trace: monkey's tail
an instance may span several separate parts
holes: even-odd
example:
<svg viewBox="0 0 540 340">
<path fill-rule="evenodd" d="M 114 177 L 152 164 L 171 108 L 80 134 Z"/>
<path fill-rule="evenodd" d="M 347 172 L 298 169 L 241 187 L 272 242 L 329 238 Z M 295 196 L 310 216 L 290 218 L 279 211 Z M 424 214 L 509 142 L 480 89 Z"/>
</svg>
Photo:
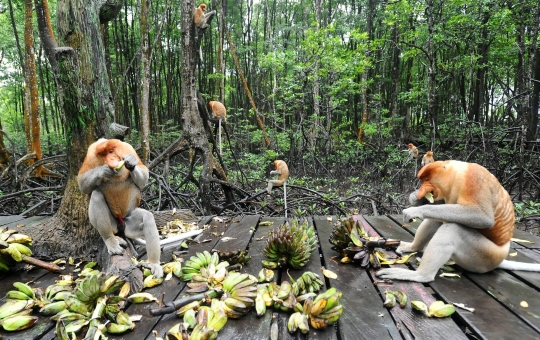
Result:
<svg viewBox="0 0 540 340">
<path fill-rule="evenodd" d="M 503 260 L 503 262 L 497 267 L 501 269 L 512 270 L 516 270 L 529 271 L 540 272 L 540 263 L 531 263 L 519 262 L 515 261 Z"/>
</svg>

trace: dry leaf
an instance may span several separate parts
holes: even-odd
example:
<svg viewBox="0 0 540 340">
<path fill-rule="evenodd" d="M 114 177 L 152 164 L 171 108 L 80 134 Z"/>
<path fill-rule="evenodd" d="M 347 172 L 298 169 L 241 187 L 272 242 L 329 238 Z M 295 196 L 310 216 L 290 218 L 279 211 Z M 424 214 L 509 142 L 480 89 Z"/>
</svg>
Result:
<svg viewBox="0 0 540 340">
<path fill-rule="evenodd" d="M 332 279 L 336 279 L 339 277 L 335 273 L 327 269 L 323 268 L 321 268 L 323 275 L 328 278 Z"/>
<path fill-rule="evenodd" d="M 327 221 L 331 222 L 332 221 L 332 217 L 327 217 Z"/>
<path fill-rule="evenodd" d="M 512 257 L 517 256 L 518 253 L 516 252 L 512 252 L 514 253 L 510 253 L 509 256 Z"/>
<path fill-rule="evenodd" d="M 520 304 L 520 306 L 524 308 L 528 308 L 528 304 L 527 301 L 521 301 Z"/>
<path fill-rule="evenodd" d="M 470 312 L 474 312 L 475 310 L 475 309 L 470 307 L 466 307 L 463 303 L 453 303 L 453 305 L 462 309 L 466 310 Z"/>
</svg>

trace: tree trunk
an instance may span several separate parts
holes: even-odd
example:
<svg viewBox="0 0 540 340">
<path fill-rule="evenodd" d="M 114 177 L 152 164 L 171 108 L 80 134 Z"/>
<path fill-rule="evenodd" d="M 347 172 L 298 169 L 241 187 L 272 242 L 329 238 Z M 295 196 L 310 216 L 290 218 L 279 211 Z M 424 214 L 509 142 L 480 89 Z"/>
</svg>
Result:
<svg viewBox="0 0 540 340">
<path fill-rule="evenodd" d="M 150 159 L 150 147 L 149 132 L 150 128 L 149 109 L 149 99 L 150 91 L 149 87 L 150 79 L 150 61 L 149 32 L 148 20 L 149 4 L 149 0 L 142 0 L 141 3 L 140 26 L 141 42 L 141 69 L 142 71 L 141 80 L 142 85 L 141 90 L 140 109 L 141 121 L 140 120 L 141 128 L 142 160 L 146 165 Z"/>
<path fill-rule="evenodd" d="M 77 174 L 86 154 L 88 146 L 99 137 L 109 138 L 109 124 L 114 110 L 105 64 L 105 60 L 100 25 L 103 21 L 102 10 L 98 5 L 99 1 L 75 0 L 59 0 L 57 6 L 57 27 L 59 48 L 54 39 L 42 40 L 42 44 L 50 44 L 45 47 L 50 63 L 58 66 L 57 83 L 65 124 L 68 160 L 68 178 L 62 202 L 55 216 L 42 225 L 37 225 L 31 234 L 34 240 L 33 250 L 38 256 L 56 258 L 62 256 L 73 256 L 79 258 L 90 258 L 97 255 L 98 251 L 105 246 L 97 231 L 90 224 L 88 218 L 88 197 L 78 189 Z M 45 23 L 43 12 L 38 11 L 38 23 L 41 37 L 53 37 Z"/>
</svg>

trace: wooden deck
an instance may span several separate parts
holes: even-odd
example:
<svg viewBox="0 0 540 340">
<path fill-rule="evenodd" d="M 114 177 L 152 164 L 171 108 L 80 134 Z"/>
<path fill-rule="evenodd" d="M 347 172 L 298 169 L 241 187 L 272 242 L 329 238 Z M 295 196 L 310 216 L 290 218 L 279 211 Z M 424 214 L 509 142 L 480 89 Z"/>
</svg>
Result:
<svg viewBox="0 0 540 340">
<path fill-rule="evenodd" d="M 311 329 L 307 336 L 300 334 L 288 334 L 286 326 L 289 314 L 283 312 L 275 313 L 270 308 L 263 317 L 258 318 L 254 311 L 237 320 L 230 320 L 218 334 L 218 339 L 269 339 L 271 323 L 275 320 L 279 326 L 279 339 L 374 339 L 540 339 L 540 273 L 515 272 L 496 270 L 487 274 L 475 274 L 463 272 L 460 278 L 437 278 L 433 283 L 425 284 L 395 281 L 391 284 L 374 284 L 374 272 L 353 265 L 336 262 L 328 241 L 333 225 L 323 215 L 308 218 L 317 230 L 320 243 L 319 253 L 313 253 L 308 265 L 301 270 L 290 270 L 289 274 L 296 279 L 305 271 L 309 270 L 321 274 L 321 265 L 337 273 L 338 280 L 326 280 L 326 285 L 334 287 L 343 292 L 342 303 L 345 311 L 336 326 L 319 331 Z M 213 226 L 203 233 L 199 240 L 212 240 L 200 244 L 192 243 L 189 248 L 190 255 L 203 250 L 217 249 L 225 251 L 247 248 L 253 259 L 241 270 L 256 275 L 260 271 L 265 241 L 257 239 L 266 236 L 269 231 L 285 220 L 281 218 L 261 218 L 257 216 L 242 216 L 222 224 L 205 217 L 201 221 L 201 226 L 208 223 Z M 474 313 L 460 309 L 450 318 L 439 319 L 426 317 L 412 311 L 409 303 L 403 310 L 398 306 L 389 310 L 383 306 L 383 291 L 398 289 L 405 291 L 409 300 L 422 300 L 428 304 L 435 300 L 462 303 L 475 309 Z M 173 314 L 153 318 L 148 311 L 156 304 L 128 305 L 126 311 L 130 314 L 142 314 L 143 318 L 132 331 L 121 336 L 109 336 L 109 339 L 155 339 L 154 330 L 163 338 L 166 331 L 181 320 Z M 411 241 L 418 223 L 402 226 L 400 216 L 354 216 L 362 222 L 371 234 Z M 32 280 L 36 286 L 47 287 L 59 277 L 40 268 L 28 272 L 21 271 L 0 275 L 0 297 L 12 288 L 12 282 L 19 281 L 26 282 Z M 516 229 L 515 238 L 529 240 L 535 243 L 513 243 L 511 253 L 517 253 L 511 260 L 540 262 L 540 238 Z M 55 339 L 54 323 L 44 316 L 40 316 L 38 323 L 29 330 L 11 333 L 0 331 L 4 339 Z M 175 278 L 147 291 L 158 297 L 164 296 L 165 301 L 174 300 L 183 294 L 186 284 Z M 44 217 L 24 219 L 19 216 L 0 216 L 0 225 L 14 226 L 35 223 Z M 162 261 L 169 261 L 176 246 L 163 248 Z M 260 220 L 270 220 L 276 222 L 271 226 L 258 226 Z M 230 237 L 227 243 L 211 234 L 216 232 L 223 232 L 222 237 Z M 520 301 L 527 301 L 528 308 L 520 307 Z M 283 272 L 277 278 L 286 279 L 288 274 Z M 64 273 L 68 273 L 74 268 L 67 266 Z"/>
</svg>

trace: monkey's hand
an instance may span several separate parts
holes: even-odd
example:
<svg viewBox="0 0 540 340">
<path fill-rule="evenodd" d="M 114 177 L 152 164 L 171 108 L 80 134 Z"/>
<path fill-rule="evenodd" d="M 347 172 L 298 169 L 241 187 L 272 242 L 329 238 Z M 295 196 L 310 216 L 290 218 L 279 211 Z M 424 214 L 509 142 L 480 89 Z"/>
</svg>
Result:
<svg viewBox="0 0 540 340">
<path fill-rule="evenodd" d="M 270 175 L 277 175 L 281 174 L 281 171 L 279 170 L 272 170 L 270 173 Z"/>
<path fill-rule="evenodd" d="M 160 264 L 158 263 L 147 263 L 149 264 L 145 264 L 151 271 L 154 276 L 154 277 L 159 278 L 163 277 L 163 270 Z"/>
<path fill-rule="evenodd" d="M 105 164 L 98 168 L 98 177 L 101 178 L 110 178 L 114 177 L 117 173 L 116 172 L 113 168 L 111 168 L 106 164 Z"/>
<path fill-rule="evenodd" d="M 424 208 L 422 207 L 411 207 L 404 210 L 403 211 L 403 218 L 404 222 L 408 222 L 414 218 L 417 218 L 424 219 Z"/>
<path fill-rule="evenodd" d="M 133 171 L 135 167 L 138 163 L 138 161 L 135 155 L 131 154 L 128 154 L 124 156 L 123 161 L 124 159 L 126 169 L 127 169 L 131 172 Z"/>
<path fill-rule="evenodd" d="M 120 255 L 124 253 L 124 249 L 127 245 L 126 241 L 120 237 L 116 236 L 114 236 L 104 240 L 108 250 L 109 255 Z"/>
<path fill-rule="evenodd" d="M 418 190 L 417 190 L 413 192 L 409 195 L 409 201 L 412 206 L 419 206 L 425 204 L 424 199 L 418 199 L 417 196 Z"/>
</svg>

